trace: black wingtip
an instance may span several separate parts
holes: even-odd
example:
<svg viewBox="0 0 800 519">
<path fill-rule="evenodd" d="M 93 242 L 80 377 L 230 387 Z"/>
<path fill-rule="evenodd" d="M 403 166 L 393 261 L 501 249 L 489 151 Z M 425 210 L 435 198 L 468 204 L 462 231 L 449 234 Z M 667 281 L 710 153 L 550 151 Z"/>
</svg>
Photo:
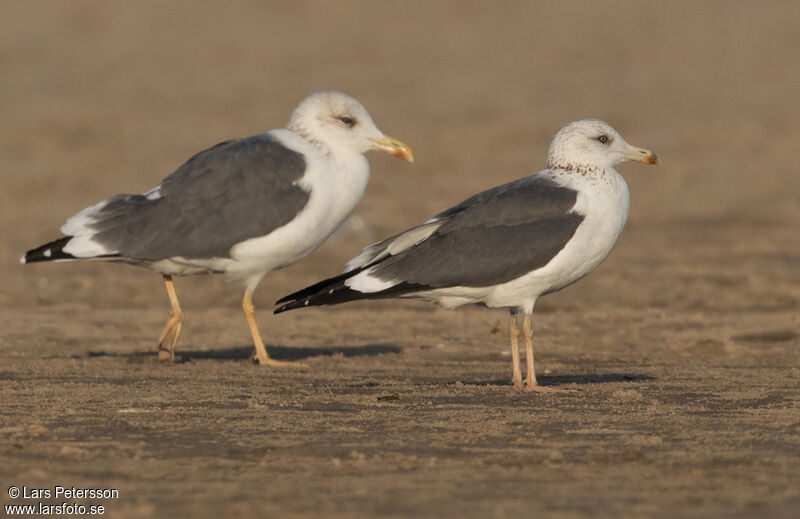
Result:
<svg viewBox="0 0 800 519">
<path fill-rule="evenodd" d="M 354 270 L 345 272 L 331 278 L 326 279 L 283 297 L 274 303 L 279 306 L 281 303 L 292 302 L 322 293 L 327 289 L 361 272 L 364 267 Z M 287 310 L 293 308 L 286 308 Z"/>
<path fill-rule="evenodd" d="M 20 260 L 23 264 L 61 260 L 71 260 L 76 258 L 72 255 L 63 251 L 63 249 L 72 238 L 72 236 L 67 236 L 47 243 L 25 253 Z"/>
<path fill-rule="evenodd" d="M 305 306 L 308 306 L 308 298 L 303 300 L 298 300 L 281 306 L 273 311 L 273 314 L 277 314 L 282 313 L 286 311 L 298 308 Z"/>
<path fill-rule="evenodd" d="M 303 295 L 274 310 L 274 315 L 290 310 L 312 306 L 324 306 L 335 305 L 365 299 L 382 299 L 406 296 L 418 292 L 428 290 L 432 288 L 416 284 L 402 282 L 379 292 L 366 293 L 351 289 L 345 284 L 345 280 L 340 276 L 337 282 L 335 278 L 313 285 L 324 287 L 311 294 L 308 288 L 296 293 Z M 285 301 L 292 298 L 288 296 L 281 301 Z"/>
<path fill-rule="evenodd" d="M 366 294 L 350 289 L 344 282 L 347 276 L 343 275 L 321 282 L 295 293 L 296 296 L 292 295 L 284 297 L 275 304 L 286 303 L 274 310 L 274 314 L 280 313 L 290 310 L 312 306 L 324 306 L 333 305 L 370 297 L 370 294 Z"/>
</svg>

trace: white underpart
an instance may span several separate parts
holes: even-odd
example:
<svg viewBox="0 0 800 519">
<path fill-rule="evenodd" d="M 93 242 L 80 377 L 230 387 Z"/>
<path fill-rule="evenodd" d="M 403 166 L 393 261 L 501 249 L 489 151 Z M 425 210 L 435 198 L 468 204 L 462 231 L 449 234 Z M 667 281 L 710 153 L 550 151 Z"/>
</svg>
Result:
<svg viewBox="0 0 800 519">
<path fill-rule="evenodd" d="M 591 177 L 556 171 L 550 173 L 556 181 L 579 191 L 574 212 L 584 215 L 584 219 L 565 247 L 545 266 L 515 280 L 493 287 L 488 294 L 485 303 L 491 307 L 519 307 L 528 312 L 532 311 L 535 300 L 541 294 L 562 288 L 580 279 L 591 272 L 610 254 L 626 223 L 629 209 L 629 191 L 623 178 L 611 167 Z"/>
<path fill-rule="evenodd" d="M 247 240 L 232 247 L 229 258 L 192 258 L 174 257 L 142 264 L 164 275 L 186 275 L 205 272 L 223 272 L 230 282 L 254 288 L 266 273 L 289 265 L 309 254 L 328 238 L 352 212 L 364 194 L 369 177 L 369 166 L 366 158 L 360 153 L 344 148 L 319 148 L 291 131 L 281 129 L 267 132 L 288 147 L 304 155 L 307 167 L 304 176 L 296 183 L 310 194 L 309 201 L 300 213 L 290 222 L 267 235 Z M 95 232 L 89 227 L 95 220 L 95 215 L 108 203 L 104 201 L 85 209 L 69 219 L 61 229 L 63 233 L 75 235 L 63 250 L 79 258 L 88 258 L 116 253 L 93 240 Z M 151 199 L 160 198 L 160 186 L 144 194 Z"/>
<path fill-rule="evenodd" d="M 229 258 L 208 258 L 192 259 L 173 257 L 145 265 L 161 274 L 184 275 L 206 272 L 224 272 L 227 281 L 244 286 L 252 291 L 268 272 L 285 267 L 308 255 L 329 237 L 353 211 L 364 194 L 369 177 L 369 163 L 362 154 L 341 148 L 331 149 L 320 149 L 291 131 L 281 129 L 267 132 L 288 147 L 304 155 L 307 167 L 304 175 L 296 184 L 311 194 L 308 202 L 301 212 L 288 223 L 264 236 L 249 239 L 232 246 Z"/>
<path fill-rule="evenodd" d="M 309 254 L 331 235 L 355 208 L 363 195 L 369 178 L 369 164 L 362 154 L 341 148 L 331 149 L 326 153 L 288 130 L 275 130 L 270 133 L 287 146 L 305 155 L 307 166 L 306 173 L 297 184 L 311 193 L 308 202 L 301 212 L 290 222 L 265 236 L 247 240 L 236 245 L 229 251 L 232 259 L 225 270 L 226 276 L 230 281 L 254 287 L 267 272 L 287 266 Z"/>
<path fill-rule="evenodd" d="M 363 153 L 376 147 L 376 140 L 386 139 L 361 104 L 343 93 L 321 92 L 306 98 L 293 112 L 287 129 L 267 132 L 288 147 L 304 155 L 307 167 L 303 177 L 296 184 L 310 193 L 308 203 L 290 222 L 266 235 L 241 242 L 230 248 L 229 257 L 191 258 L 173 257 L 152 261 L 138 261 L 134 258 L 102 258 L 120 251 L 110 250 L 94 240 L 95 232 L 92 228 L 107 200 L 87 208 L 70 218 L 62 228 L 63 233 L 73 237 L 64 248 L 65 252 L 79 258 L 92 258 L 135 263 L 165 275 L 184 275 L 207 272 L 225 273 L 228 280 L 243 285 L 252 291 L 267 272 L 286 266 L 309 254 L 331 235 L 352 212 L 363 195 L 369 176 L 369 165 Z M 150 201 L 161 197 L 160 185 L 143 194 Z M 347 114 L 356 124 L 349 124 L 342 118 Z"/>
<path fill-rule="evenodd" d="M 562 170 L 546 170 L 536 174 L 546 176 L 560 184 L 579 191 L 573 211 L 585 217 L 566 246 L 546 265 L 512 281 L 488 287 L 451 287 L 421 292 L 408 296 L 428 300 L 449 308 L 467 304 L 482 303 L 495 308 L 519 308 L 527 312 L 532 311 L 536 298 L 542 294 L 559 289 L 585 276 L 600 264 L 610 253 L 626 223 L 629 206 L 629 192 L 624 180 L 612 167 L 584 175 Z M 380 292 L 398 284 L 403 280 L 383 280 L 372 276 L 370 270 L 366 270 L 345 282 L 351 289 L 366 293 Z"/>
<path fill-rule="evenodd" d="M 531 312 L 536 300 L 540 295 L 560 289 L 587 275 L 605 259 L 613 248 L 627 220 L 629 205 L 629 193 L 625 181 L 614 169 L 615 164 L 628 160 L 639 160 L 652 155 L 649 151 L 631 146 L 608 124 L 596 119 L 585 119 L 567 124 L 556 133 L 548 152 L 548 169 L 537 173 L 577 192 L 577 199 L 572 211 L 584 217 L 569 241 L 547 264 L 506 283 L 484 287 L 457 286 L 413 293 L 406 297 L 419 297 L 447 307 L 454 307 L 466 304 L 482 303 L 490 307 L 506 307 Z M 368 269 L 349 279 L 346 283 L 352 289 L 367 293 L 380 292 L 398 284 L 405 280 L 380 280 Z M 367 249 L 354 263 L 377 253 Z M 436 223 L 436 217 L 425 223 Z"/>
</svg>

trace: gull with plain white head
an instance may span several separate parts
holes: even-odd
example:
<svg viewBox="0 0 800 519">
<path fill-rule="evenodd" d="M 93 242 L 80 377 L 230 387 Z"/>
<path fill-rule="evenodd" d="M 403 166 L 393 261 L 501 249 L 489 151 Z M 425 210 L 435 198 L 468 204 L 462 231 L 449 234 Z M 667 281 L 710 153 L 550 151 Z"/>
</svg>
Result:
<svg viewBox="0 0 800 519">
<path fill-rule="evenodd" d="M 88 259 L 122 262 L 146 267 L 162 275 L 171 304 L 171 315 L 159 338 L 159 358 L 172 359 L 184 318 L 173 284 L 173 277 L 201 273 L 223 273 L 228 280 L 246 288 L 242 303 L 256 350 L 256 359 L 260 364 L 283 365 L 268 356 L 255 323 L 252 293 L 266 273 L 290 265 L 312 252 L 350 215 L 364 193 L 369 176 L 369 165 L 363 154 L 370 149 L 382 150 L 402 159 L 414 161 L 408 146 L 381 133 L 361 103 L 339 92 L 320 92 L 305 99 L 292 113 L 288 127 L 248 137 L 224 141 L 193 156 L 155 188 L 141 195 L 121 194 L 92 205 L 70 218 L 61 229 L 65 236 L 29 251 L 20 259 L 24 263 Z"/>
</svg>

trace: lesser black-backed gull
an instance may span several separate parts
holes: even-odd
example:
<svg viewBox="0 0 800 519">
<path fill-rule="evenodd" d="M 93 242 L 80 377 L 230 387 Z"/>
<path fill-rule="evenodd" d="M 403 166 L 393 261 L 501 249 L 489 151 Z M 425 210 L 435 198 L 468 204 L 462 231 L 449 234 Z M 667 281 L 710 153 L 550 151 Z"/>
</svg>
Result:
<svg viewBox="0 0 800 519">
<path fill-rule="evenodd" d="M 159 338 L 159 358 L 172 359 L 184 318 L 173 284 L 172 277 L 200 273 L 224 273 L 227 279 L 246 288 L 242 302 L 256 351 L 256 359 L 260 364 L 281 365 L 267 354 L 255 322 L 252 293 L 265 274 L 298 261 L 319 246 L 349 216 L 365 192 L 370 170 L 364 152 L 375 148 L 413 162 L 411 151 L 405 144 L 381 133 L 363 106 L 353 98 L 338 92 L 319 92 L 305 99 L 293 112 L 286 129 L 279 129 L 244 138 L 225 141 L 193 156 L 155 188 L 142 195 L 120 194 L 91 206 L 69 218 L 61 230 L 66 236 L 27 252 L 20 260 L 24 263 L 85 259 L 123 262 L 145 267 L 162 274 L 171 305 L 171 315 Z"/>
<path fill-rule="evenodd" d="M 508 308 L 511 314 L 509 326 L 513 365 L 513 385 L 523 388 L 518 349 L 517 313 L 523 313 L 523 335 L 526 342 L 527 376 L 525 387 L 531 391 L 553 391 L 537 384 L 534 367 L 532 335 L 532 311 L 538 297 L 561 289 L 585 276 L 600 264 L 612 250 L 626 222 L 629 205 L 629 193 L 626 183 L 613 167 L 621 162 L 631 160 L 652 164 L 658 163 L 657 155 L 647 150 L 631 146 L 607 123 L 593 118 L 570 123 L 557 132 L 550 146 L 545 170 L 480 193 L 441 213 L 421 225 L 367 247 L 362 254 L 349 262 L 345 273 L 318 283 L 281 299 L 276 313 L 314 305 L 328 305 L 363 299 L 401 297 L 420 298 L 451 308 L 466 304 L 480 304 L 493 308 Z"/>
</svg>

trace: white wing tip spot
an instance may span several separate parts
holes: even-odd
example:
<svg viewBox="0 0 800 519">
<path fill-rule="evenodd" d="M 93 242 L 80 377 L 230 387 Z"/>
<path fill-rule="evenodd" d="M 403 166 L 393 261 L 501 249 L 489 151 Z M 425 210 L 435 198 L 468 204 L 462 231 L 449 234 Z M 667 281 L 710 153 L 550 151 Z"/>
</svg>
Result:
<svg viewBox="0 0 800 519">
<path fill-rule="evenodd" d="M 22 255 L 19 260 L 21 264 L 26 264 L 26 262 L 25 255 Z"/>
<path fill-rule="evenodd" d="M 43 252 L 43 255 L 48 258 L 52 256 L 52 252 L 51 249 L 48 249 Z"/>
</svg>

